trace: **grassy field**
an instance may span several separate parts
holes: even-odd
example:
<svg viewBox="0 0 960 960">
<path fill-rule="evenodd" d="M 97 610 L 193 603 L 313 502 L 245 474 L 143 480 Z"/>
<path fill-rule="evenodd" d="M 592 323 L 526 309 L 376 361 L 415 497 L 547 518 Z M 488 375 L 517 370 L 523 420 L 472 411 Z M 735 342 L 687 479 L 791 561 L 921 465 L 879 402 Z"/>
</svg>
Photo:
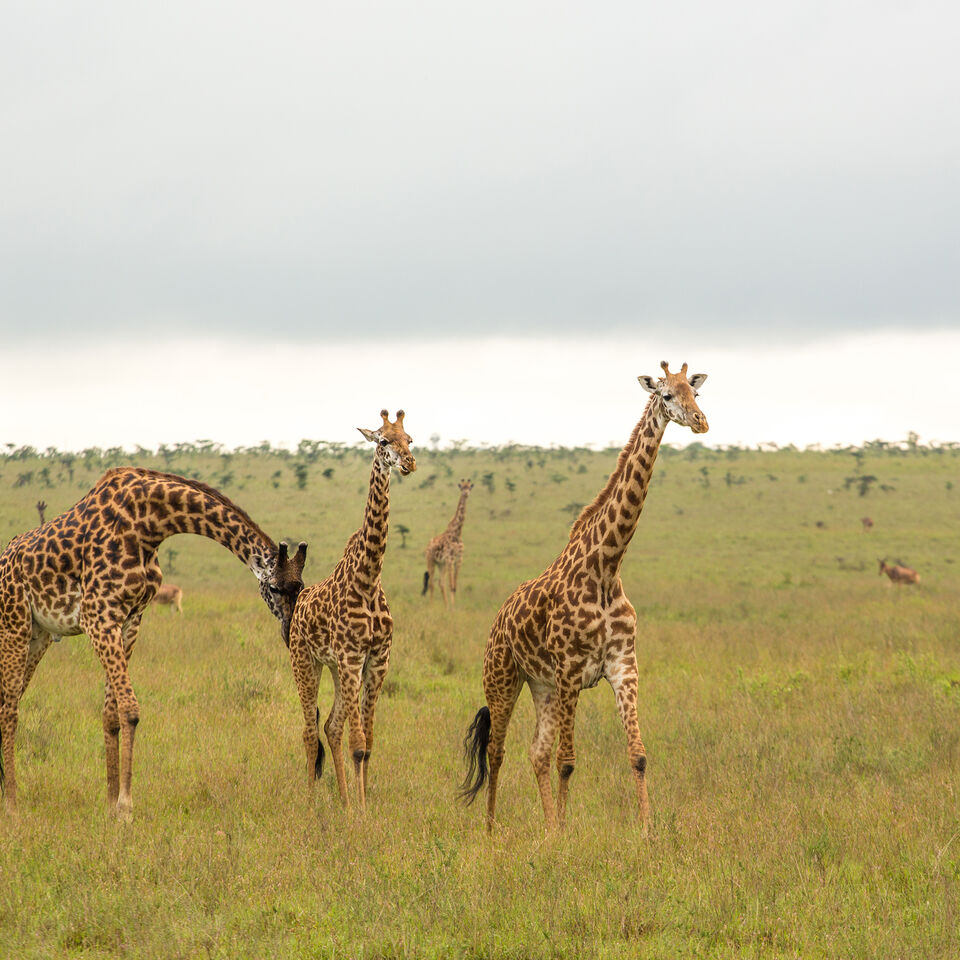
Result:
<svg viewBox="0 0 960 960">
<path fill-rule="evenodd" d="M 396 623 L 391 669 L 379 707 L 367 814 L 344 813 L 328 768 L 313 806 L 306 804 L 299 705 L 284 646 L 248 572 L 227 551 L 199 538 L 177 537 L 160 550 L 168 580 L 184 587 L 184 615 L 148 610 L 131 669 L 141 708 L 134 779 L 135 822 L 120 826 L 106 812 L 101 725 L 102 671 L 83 637 L 54 645 L 22 701 L 18 745 L 19 817 L 0 817 L 0 956 L 48 957 L 956 957 L 960 940 L 960 541 L 960 453 L 951 451 L 662 451 L 643 518 L 624 565 L 624 583 L 640 617 L 641 729 L 648 751 L 653 824 L 650 838 L 640 839 L 622 732 L 606 684 L 581 696 L 567 831 L 547 838 L 527 751 L 534 724 L 528 693 L 522 695 L 508 737 L 495 836 L 485 835 L 481 808 L 455 804 L 462 735 L 482 700 L 480 673 L 485 635 L 500 604 L 520 581 L 539 573 L 561 549 L 578 507 L 592 499 L 613 466 L 616 452 L 513 450 L 418 452 L 418 473 L 394 485 L 384 582 Z M 220 486 L 275 536 L 308 540 L 307 583 L 327 575 L 361 516 L 371 454 L 305 445 L 297 455 L 255 450 L 225 456 L 205 445 L 153 454 L 31 457 L 25 450 L 0 459 L 0 539 L 36 524 L 36 499 L 47 501 L 49 517 L 75 502 L 111 462 L 132 462 L 193 475 Z M 455 613 L 420 598 L 424 545 L 453 514 L 459 476 L 475 479 L 464 531 L 466 555 Z M 921 571 L 919 588 L 894 588 L 876 574 L 878 557 L 898 558 Z M 332 698 L 328 673 L 320 690 L 324 716 Z M 876 527 L 865 534 L 859 518 L 869 513 Z"/>
</svg>

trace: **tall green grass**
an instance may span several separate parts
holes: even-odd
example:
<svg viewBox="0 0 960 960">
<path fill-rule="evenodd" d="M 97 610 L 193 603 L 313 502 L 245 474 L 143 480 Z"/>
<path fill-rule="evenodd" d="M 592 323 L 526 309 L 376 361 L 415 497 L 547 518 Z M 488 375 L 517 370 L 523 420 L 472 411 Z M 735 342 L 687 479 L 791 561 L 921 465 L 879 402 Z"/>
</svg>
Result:
<svg viewBox="0 0 960 960">
<path fill-rule="evenodd" d="M 285 648 L 248 572 L 220 547 L 197 538 L 177 537 L 160 549 L 168 579 L 184 588 L 184 615 L 153 607 L 146 615 L 131 670 L 141 707 L 134 772 L 135 822 L 119 826 L 106 812 L 101 726 L 102 672 L 84 638 L 67 639 L 50 649 L 22 703 L 18 745 L 19 817 L 0 817 L 0 956 L 21 957 L 952 957 L 960 940 L 960 664 L 957 581 L 960 459 L 951 452 L 718 452 L 663 452 L 641 524 L 624 564 L 625 586 L 639 614 L 640 722 L 649 757 L 653 835 L 640 839 L 622 732 L 606 685 L 582 695 L 577 719 L 577 762 L 565 834 L 547 837 L 526 750 L 533 732 L 532 706 L 524 693 L 512 722 L 501 780 L 498 831 L 486 837 L 481 808 L 456 805 L 462 734 L 482 700 L 480 673 L 485 635 L 500 604 L 520 580 L 538 574 L 563 546 L 576 506 L 590 501 L 612 468 L 615 451 L 418 451 L 418 473 L 394 485 L 384 581 L 396 624 L 391 667 L 379 708 L 367 815 L 341 810 L 333 777 L 325 772 L 313 804 L 307 803 L 299 706 Z M 369 454 L 306 451 L 298 457 L 251 451 L 225 459 L 210 450 L 139 461 L 218 482 L 273 535 L 309 541 L 308 583 L 326 576 L 362 515 Z M 43 496 L 50 517 L 79 498 L 105 466 L 96 455 L 67 467 L 53 457 L 0 461 L 0 529 L 8 537 L 35 523 L 34 502 Z M 456 612 L 420 597 L 424 546 L 452 515 L 460 476 L 474 477 L 464 532 L 466 552 Z M 894 588 L 876 574 L 880 556 L 899 558 L 921 571 L 920 588 Z M 877 476 L 866 497 L 846 477 Z M 333 696 L 326 677 L 319 697 L 324 714 Z M 410 530 L 401 550 L 398 523 Z M 295 464 L 307 467 L 301 489 Z M 861 515 L 877 524 L 864 534 Z"/>
</svg>

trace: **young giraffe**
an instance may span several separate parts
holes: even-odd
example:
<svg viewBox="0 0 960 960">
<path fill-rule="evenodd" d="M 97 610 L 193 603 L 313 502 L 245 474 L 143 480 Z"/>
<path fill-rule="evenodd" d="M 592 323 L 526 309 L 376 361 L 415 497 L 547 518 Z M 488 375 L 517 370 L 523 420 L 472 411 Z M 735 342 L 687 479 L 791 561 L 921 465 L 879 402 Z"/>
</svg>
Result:
<svg viewBox="0 0 960 960">
<path fill-rule="evenodd" d="M 410 450 L 411 439 L 404 430 L 404 411 L 398 410 L 395 423 L 390 423 L 387 410 L 382 410 L 382 426 L 374 431 L 358 428 L 363 436 L 376 445 L 362 527 L 348 539 L 343 555 L 332 574 L 323 581 L 304 589 L 296 606 L 290 627 L 289 644 L 292 668 L 302 706 L 308 783 L 310 787 L 322 771 L 324 752 L 319 736 L 318 688 L 324 665 L 331 670 L 334 684 L 334 702 L 324 727 L 334 762 L 340 796 L 345 807 L 349 805 L 342 749 L 344 723 L 349 725 L 349 744 L 355 767 L 359 808 L 365 807 L 367 771 L 372 748 L 375 706 L 389 665 L 393 623 L 380 580 L 388 529 L 390 471 L 396 467 L 404 477 L 416 469 L 416 461 Z"/>
<path fill-rule="evenodd" d="M 200 482 L 150 470 L 126 467 L 108 470 L 87 495 L 67 512 L 11 541 L 0 558 L 0 772 L 6 771 L 6 806 L 12 812 L 16 804 L 14 748 L 19 702 L 42 656 L 55 638 L 86 633 L 106 672 L 103 724 L 106 753 L 107 799 L 121 817 L 128 820 L 132 810 L 131 782 L 134 734 L 140 711 L 127 670 L 143 613 L 162 581 L 156 553 L 164 539 L 178 533 L 196 533 L 221 543 L 250 568 L 260 582 L 260 594 L 281 624 L 285 639 L 301 584 L 307 544 L 301 543 L 295 557 L 288 558 L 286 544 L 276 545 L 247 514 L 218 491 Z"/>
<path fill-rule="evenodd" d="M 461 479 L 458 485 L 460 496 L 454 515 L 445 531 L 431 540 L 425 554 L 427 569 L 424 574 L 422 595 L 427 593 L 429 587 L 431 600 L 433 596 L 434 566 L 439 567 L 439 579 L 442 598 L 446 607 L 448 594 L 450 605 L 454 605 L 458 577 L 463 557 L 464 547 L 461 539 L 465 513 L 465 504 L 474 484 L 468 479 Z"/>
<path fill-rule="evenodd" d="M 604 488 L 573 525 L 568 544 L 554 563 L 540 577 L 522 584 L 503 605 L 493 625 L 486 647 L 483 669 L 484 691 L 488 706 L 478 710 L 464 743 L 470 767 L 460 796 L 472 803 L 489 775 L 487 802 L 487 829 L 492 830 L 495 817 L 496 790 L 509 720 L 523 685 L 528 683 L 536 710 L 536 729 L 530 753 L 548 829 L 563 825 L 569 782 L 574 770 L 574 718 L 580 692 L 605 679 L 611 684 L 627 739 L 627 754 L 634 777 L 641 821 L 645 833 L 649 812 L 645 773 L 647 760 L 637 720 L 638 672 L 635 645 L 636 613 L 623 591 L 619 570 L 640 516 L 660 443 L 669 420 L 690 427 L 695 434 L 705 433 L 709 426 L 695 399 L 706 375 L 686 376 L 687 364 L 677 373 L 670 373 L 665 360 L 662 379 L 637 378 L 651 397 Z M 558 796 L 555 808 L 551 783 L 550 759 L 558 732 Z"/>
</svg>

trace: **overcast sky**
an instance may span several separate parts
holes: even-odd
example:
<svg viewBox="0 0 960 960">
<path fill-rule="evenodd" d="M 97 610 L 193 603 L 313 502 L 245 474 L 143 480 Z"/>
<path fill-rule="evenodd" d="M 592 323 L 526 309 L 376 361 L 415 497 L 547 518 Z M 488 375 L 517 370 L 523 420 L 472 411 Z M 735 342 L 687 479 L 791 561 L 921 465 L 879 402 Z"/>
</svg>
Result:
<svg viewBox="0 0 960 960">
<path fill-rule="evenodd" d="M 695 349 L 775 360 L 778 350 L 829 349 L 836 337 L 892 335 L 960 330 L 960 65 L 960 9 L 953 3 L 814 2 L 542 3 L 213 3 L 175 0 L 161 5 L 25 3 L 6 8 L 0 48 L 0 322 L 8 355 L 69 365 L 80 349 L 120 356 L 117 383 L 171 348 L 193 354 L 198 375 L 214 379 L 234 337 L 235 380 L 257 376 L 259 360 L 275 345 L 286 366 L 268 373 L 308 382 L 323 406 L 333 402 L 300 357 L 367 357 L 350 384 L 365 409 L 403 394 L 404 370 L 394 360 L 409 343 L 431 348 L 432 365 L 406 365 L 440 380 L 444 404 L 478 344 L 520 337 L 532 351 L 585 349 L 599 337 L 608 353 L 657 343 L 657 353 L 628 358 L 632 373 L 654 372 L 661 355 L 699 365 Z M 87 377 L 52 377 L 41 368 L 33 370 L 48 403 L 95 389 Z M 43 432 L 30 407 L 10 418 L 13 385 L 0 383 L 10 436 Z M 231 406 L 209 428 L 219 440 L 241 433 L 247 412 Z M 503 416 L 494 416 L 474 438 L 503 441 Z M 66 426 L 80 446 L 91 424 L 79 418 Z M 521 402 L 507 380 L 496 385 L 505 406 Z M 171 415 L 197 413 L 176 407 L 183 389 L 168 391 Z M 370 392 L 368 376 L 392 387 Z M 583 438 L 602 443 L 617 430 Z"/>
</svg>

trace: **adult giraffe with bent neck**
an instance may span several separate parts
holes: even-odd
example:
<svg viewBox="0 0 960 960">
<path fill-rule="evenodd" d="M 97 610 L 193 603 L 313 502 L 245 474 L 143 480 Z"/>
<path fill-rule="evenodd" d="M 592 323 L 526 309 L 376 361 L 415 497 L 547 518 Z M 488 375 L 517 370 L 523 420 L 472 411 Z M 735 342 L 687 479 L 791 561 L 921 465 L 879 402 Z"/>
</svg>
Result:
<svg viewBox="0 0 960 960">
<path fill-rule="evenodd" d="M 163 540 L 177 533 L 199 534 L 222 544 L 250 568 L 260 583 L 260 594 L 280 622 L 285 640 L 301 583 L 307 544 L 301 543 L 295 556 L 289 558 L 286 544 L 276 545 L 245 512 L 217 490 L 197 481 L 145 469 L 126 467 L 109 470 L 80 502 L 60 516 L 12 540 L 0 557 L 0 773 L 6 772 L 6 805 L 11 812 L 16 806 L 14 751 L 19 702 L 39 662 L 51 642 L 63 635 L 87 634 L 107 676 L 103 712 L 108 802 L 124 820 L 131 816 L 133 743 L 140 712 L 127 669 L 144 611 L 163 581 L 156 554 Z"/>
<path fill-rule="evenodd" d="M 568 786 L 575 767 L 574 718 L 580 692 L 606 678 L 614 690 L 618 712 L 626 734 L 628 759 L 633 773 L 641 822 L 645 832 L 649 814 L 646 774 L 647 758 L 637 719 L 638 671 L 635 646 L 636 612 L 623 591 L 620 573 L 624 555 L 637 527 L 661 441 L 669 421 L 689 427 L 696 434 L 706 433 L 709 424 L 696 403 L 697 390 L 707 378 L 702 373 L 687 377 L 687 364 L 673 374 L 664 360 L 662 378 L 638 377 L 643 388 L 652 395 L 604 488 L 573 524 L 567 546 L 544 574 L 521 585 L 503 605 L 491 629 L 484 656 L 483 683 L 487 706 L 478 711 L 464 741 L 469 766 L 461 797 L 471 803 L 488 779 L 487 828 L 491 831 L 495 818 L 496 793 L 508 724 L 522 686 L 528 685 L 535 705 L 536 729 L 530 753 L 548 829 L 564 825 Z M 554 743 L 559 734 L 556 764 L 560 778 L 555 806 L 549 766 Z"/>
</svg>

